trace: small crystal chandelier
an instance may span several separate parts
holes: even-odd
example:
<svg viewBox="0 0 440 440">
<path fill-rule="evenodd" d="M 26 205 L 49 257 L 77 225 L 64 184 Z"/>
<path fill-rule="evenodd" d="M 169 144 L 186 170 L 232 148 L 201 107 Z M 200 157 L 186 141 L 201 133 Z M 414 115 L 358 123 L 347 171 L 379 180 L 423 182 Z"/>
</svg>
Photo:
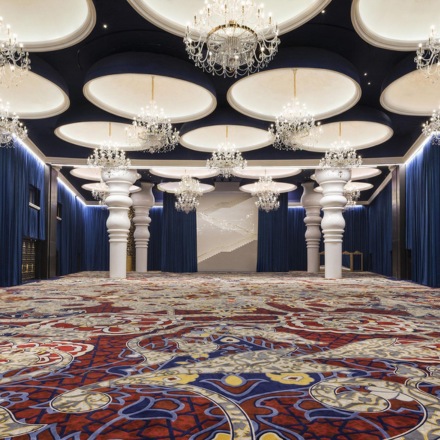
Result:
<svg viewBox="0 0 440 440">
<path fill-rule="evenodd" d="M 359 200 L 360 196 L 361 195 L 360 190 L 352 189 L 347 189 L 349 190 L 344 190 L 343 194 L 344 196 L 347 200 L 346 206 L 352 206 L 356 205 L 357 201 Z"/>
<path fill-rule="evenodd" d="M 279 195 L 279 191 L 276 190 L 271 176 L 265 176 L 260 177 L 258 182 L 255 183 L 255 189 L 251 194 L 259 199 L 255 203 L 258 209 L 263 210 L 267 213 L 279 209 L 280 203 L 278 199 Z"/>
<path fill-rule="evenodd" d="M 342 170 L 362 166 L 362 159 L 360 155 L 358 155 L 355 149 L 351 148 L 349 142 L 343 141 L 341 137 L 342 133 L 342 123 L 339 123 L 339 140 L 331 144 L 330 149 L 326 151 L 325 156 L 320 161 L 319 167 L 325 169 L 332 168 Z"/>
<path fill-rule="evenodd" d="M 199 204 L 199 199 L 202 194 L 202 190 L 200 188 L 199 181 L 195 179 L 188 175 L 184 175 L 179 183 L 179 187 L 175 194 L 176 199 L 175 206 L 177 211 L 185 212 L 187 214 L 192 211 L 195 211 Z"/>
<path fill-rule="evenodd" d="M 127 170 L 131 165 L 130 159 L 126 158 L 124 151 L 119 149 L 117 145 L 111 141 L 111 123 L 109 123 L 109 139 L 98 148 L 94 149 L 94 152 L 87 158 L 87 164 L 91 167 L 100 167 L 107 176 L 111 176 Z"/>
<path fill-rule="evenodd" d="M 11 29 L 10 25 L 4 25 L 3 18 L 0 17 L 0 84 L 7 87 L 19 84 L 30 69 L 30 63 L 29 53 L 24 50 L 23 44 L 17 42 L 17 36 L 11 33 Z"/>
<path fill-rule="evenodd" d="M 432 143 L 436 145 L 440 145 L 440 109 L 435 109 L 432 114 L 431 119 L 423 124 L 422 133 L 427 137 L 432 136 Z"/>
<path fill-rule="evenodd" d="M 189 58 L 194 61 L 195 65 L 212 74 L 227 77 L 235 77 L 242 75 L 254 73 L 267 66 L 277 52 L 280 41 L 278 37 L 278 27 L 270 14 L 266 15 L 262 4 L 258 5 L 254 0 L 205 0 L 205 5 L 195 17 L 193 23 L 187 25 L 184 41 Z"/>
<path fill-rule="evenodd" d="M 439 58 L 440 50 L 440 38 L 438 37 L 434 26 L 432 26 L 430 34 L 428 41 L 426 45 L 420 43 L 416 52 L 416 56 L 414 59 L 418 69 L 422 70 L 427 78 L 431 78 L 432 80 L 436 80 L 440 75 L 440 62 Z"/>
<path fill-rule="evenodd" d="M 27 129 L 25 125 L 19 120 L 18 116 L 14 113 L 11 114 L 9 110 L 9 103 L 4 104 L 0 99 L 0 147 L 10 148 L 14 146 L 14 139 L 26 140 L 27 136 Z"/>
<path fill-rule="evenodd" d="M 211 169 L 217 169 L 220 175 L 227 179 L 233 174 L 233 170 L 239 168 L 244 169 L 248 163 L 242 156 L 240 152 L 236 149 L 235 145 L 228 141 L 229 133 L 229 127 L 226 125 L 226 142 L 218 144 L 217 150 L 214 151 L 211 158 L 207 160 L 207 167 Z"/>
<path fill-rule="evenodd" d="M 276 119 L 275 124 L 271 124 L 269 128 L 269 132 L 272 136 L 274 140 L 273 145 L 276 149 L 294 151 L 302 148 L 304 141 L 310 144 L 316 143 L 319 130 L 318 128 L 319 124 L 316 124 L 314 116 L 308 112 L 307 108 L 297 100 L 297 92 L 296 81 L 297 69 L 293 69 L 293 75 L 294 79 L 293 86 L 294 91 L 292 100 L 284 107 L 282 112 Z"/>
<path fill-rule="evenodd" d="M 130 142 L 134 144 L 142 147 L 144 152 L 153 153 L 163 153 L 173 150 L 179 141 L 179 134 L 176 129 L 173 129 L 170 119 L 166 117 L 162 108 L 159 108 L 154 99 L 154 76 L 151 77 L 151 97 L 149 105 L 141 109 L 141 113 L 134 117 L 131 128 L 126 130 Z"/>
<path fill-rule="evenodd" d="M 91 193 L 93 198 L 98 201 L 99 201 L 99 205 L 105 205 L 105 201 L 106 199 L 109 195 L 108 187 L 105 183 L 101 181 L 99 188 L 97 188 L 93 189 Z"/>
</svg>

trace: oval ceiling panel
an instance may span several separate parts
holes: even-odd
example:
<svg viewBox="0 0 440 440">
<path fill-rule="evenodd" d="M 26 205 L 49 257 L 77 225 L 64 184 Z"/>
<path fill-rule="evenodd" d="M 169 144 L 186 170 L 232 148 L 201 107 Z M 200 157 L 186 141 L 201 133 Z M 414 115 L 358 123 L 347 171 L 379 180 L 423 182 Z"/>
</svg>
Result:
<svg viewBox="0 0 440 440">
<path fill-rule="evenodd" d="M 292 191 L 293 191 L 298 188 L 297 187 L 296 185 L 282 182 L 272 182 L 272 186 L 276 191 L 280 193 L 284 193 Z M 248 184 L 240 186 L 239 189 L 244 192 L 251 193 L 255 193 L 258 188 L 256 183 L 251 183 L 253 184 Z"/>
</svg>

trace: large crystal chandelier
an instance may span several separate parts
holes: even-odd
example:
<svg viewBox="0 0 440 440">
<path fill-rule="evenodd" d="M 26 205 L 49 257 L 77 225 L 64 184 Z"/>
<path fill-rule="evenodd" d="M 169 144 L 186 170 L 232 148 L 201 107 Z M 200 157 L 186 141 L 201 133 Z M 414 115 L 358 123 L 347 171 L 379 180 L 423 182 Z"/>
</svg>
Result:
<svg viewBox="0 0 440 440">
<path fill-rule="evenodd" d="M 17 42 L 17 36 L 11 32 L 11 28 L 10 25 L 5 25 L 2 18 L 0 18 L 0 84 L 7 87 L 17 85 L 30 70 L 30 64 L 29 53 L 24 50 L 23 44 Z"/>
<path fill-rule="evenodd" d="M 127 170 L 131 165 L 130 159 L 126 158 L 125 152 L 118 147 L 111 139 L 111 123 L 109 123 L 109 139 L 99 147 L 95 149 L 93 153 L 87 158 L 87 164 L 92 167 L 100 167 L 105 175 L 111 176 Z"/>
<path fill-rule="evenodd" d="M 273 211 L 279 209 L 280 203 L 278 199 L 279 195 L 279 191 L 276 190 L 274 183 L 271 176 L 261 176 L 258 182 L 255 183 L 255 189 L 252 193 L 252 195 L 258 198 L 255 203 L 258 209 L 263 210 L 267 212 Z"/>
<path fill-rule="evenodd" d="M 175 194 L 176 199 L 175 206 L 176 210 L 184 212 L 187 214 L 192 211 L 195 211 L 199 204 L 199 199 L 202 194 L 202 190 L 200 188 L 199 181 L 195 179 L 188 175 L 184 175 L 179 183 L 179 187 Z"/>
<path fill-rule="evenodd" d="M 431 117 L 429 121 L 428 121 L 423 124 L 422 133 L 427 137 L 432 136 L 432 143 L 438 145 L 440 144 L 440 109 L 433 110 L 433 112 Z"/>
<path fill-rule="evenodd" d="M 420 43 L 416 52 L 416 56 L 414 60 L 417 66 L 417 68 L 424 72 L 425 76 L 434 80 L 438 79 L 440 76 L 440 62 L 439 58 L 440 50 L 440 38 L 438 37 L 434 25 L 431 29 L 430 35 L 427 44 L 424 45 Z"/>
<path fill-rule="evenodd" d="M 205 5 L 194 18 L 193 23 L 187 25 L 184 41 L 189 58 L 193 60 L 197 66 L 210 73 L 226 77 L 235 77 L 256 72 L 263 68 L 270 62 L 277 52 L 280 41 L 278 37 L 278 28 L 271 15 L 266 15 L 262 4 L 258 5 L 254 0 L 205 0 Z"/>
<path fill-rule="evenodd" d="M 344 196 L 347 200 L 346 206 L 352 206 L 356 205 L 357 201 L 359 200 L 360 196 L 361 195 L 360 190 L 354 189 L 345 189 L 343 193 Z"/>
<path fill-rule="evenodd" d="M 4 104 L 0 99 L 0 147 L 4 147 L 8 148 L 14 146 L 14 139 L 18 139 L 23 140 L 27 138 L 27 129 L 25 125 L 21 122 L 19 120 L 18 116 L 14 113 L 10 113 L 9 108 L 9 103 Z"/>
<path fill-rule="evenodd" d="M 296 81 L 297 69 L 293 69 L 293 98 L 283 109 L 282 113 L 276 118 L 275 124 L 271 124 L 269 131 L 273 138 L 273 144 L 275 148 L 282 150 L 296 150 L 301 149 L 305 140 L 309 146 L 316 142 L 319 131 L 313 115 L 309 113 L 305 105 L 300 103 L 297 99 L 297 90 Z"/>
<path fill-rule="evenodd" d="M 239 168 L 244 169 L 248 163 L 242 156 L 240 152 L 236 149 L 235 145 L 228 141 L 229 133 L 229 127 L 226 125 L 226 139 L 224 143 L 220 143 L 217 148 L 212 154 L 211 158 L 207 160 L 207 167 L 211 169 L 217 169 L 220 175 L 228 179 L 233 174 L 233 170 Z"/>
<path fill-rule="evenodd" d="M 163 153 L 173 150 L 179 141 L 179 134 L 176 129 L 173 129 L 170 119 L 165 116 L 163 108 L 159 108 L 155 101 L 154 76 L 151 76 L 151 97 L 149 105 L 141 109 L 140 113 L 134 117 L 131 128 L 127 132 L 130 142 L 141 146 L 143 151 L 151 153 Z"/>
<path fill-rule="evenodd" d="M 329 168 L 340 169 L 350 169 L 362 165 L 362 159 L 360 155 L 358 155 L 355 149 L 351 148 L 349 142 L 342 140 L 342 123 L 339 123 L 339 139 L 330 145 L 330 149 L 326 151 L 325 156 L 320 161 L 319 166 L 324 169 Z"/>
</svg>

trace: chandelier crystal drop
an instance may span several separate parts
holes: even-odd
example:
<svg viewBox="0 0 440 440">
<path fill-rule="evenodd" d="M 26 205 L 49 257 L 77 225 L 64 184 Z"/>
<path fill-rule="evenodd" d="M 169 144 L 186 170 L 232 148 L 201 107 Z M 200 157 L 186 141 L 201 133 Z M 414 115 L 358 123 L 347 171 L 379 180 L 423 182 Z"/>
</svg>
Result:
<svg viewBox="0 0 440 440">
<path fill-rule="evenodd" d="M 196 210 L 199 204 L 199 199 L 202 194 L 200 187 L 199 181 L 195 179 L 188 175 L 184 175 L 179 183 L 179 187 L 175 194 L 176 199 L 175 206 L 177 211 L 185 212 L 187 214 L 192 211 Z"/>
<path fill-rule="evenodd" d="M 163 109 L 158 107 L 154 99 L 154 76 L 152 76 L 151 83 L 151 97 L 149 105 L 141 109 L 140 113 L 133 118 L 132 126 L 127 131 L 127 135 L 131 144 L 140 146 L 144 152 L 153 153 L 163 153 L 171 151 L 175 148 L 179 141 L 179 135 L 178 130 L 174 129 L 169 118 L 165 114 Z"/>
<path fill-rule="evenodd" d="M 306 141 L 308 146 L 316 143 L 320 131 L 319 126 L 315 121 L 314 117 L 307 109 L 305 105 L 300 103 L 297 99 L 296 82 L 297 68 L 292 71 L 294 76 L 293 85 L 294 90 L 292 100 L 284 107 L 282 112 L 276 119 L 274 124 L 269 127 L 269 132 L 273 139 L 273 146 L 278 149 L 283 150 L 294 151 L 302 148 Z"/>
<path fill-rule="evenodd" d="M 278 27 L 270 14 L 265 14 L 264 5 L 258 4 L 253 0 L 206 0 L 203 8 L 195 15 L 192 23 L 187 25 L 184 41 L 189 58 L 193 60 L 196 66 L 211 74 L 227 77 L 234 77 L 254 73 L 267 66 L 276 54 L 280 41 L 278 37 Z"/>
<path fill-rule="evenodd" d="M 431 80 L 436 81 L 440 76 L 440 62 L 439 58 L 440 50 L 440 37 L 437 36 L 436 30 L 434 26 L 432 26 L 428 42 L 424 45 L 420 43 L 416 52 L 416 57 L 414 58 L 417 68 L 423 72 L 426 78 L 430 78 Z"/>
<path fill-rule="evenodd" d="M 361 195 L 360 190 L 356 190 L 352 189 L 354 190 L 344 190 L 343 194 L 347 201 L 346 205 L 348 206 L 352 206 L 356 205 L 357 201 L 359 200 L 360 196 Z"/>
<path fill-rule="evenodd" d="M 130 159 L 126 158 L 125 152 L 118 147 L 111 139 L 111 123 L 109 123 L 109 139 L 102 144 L 99 148 L 94 149 L 94 152 L 87 158 L 87 164 L 91 167 L 98 167 L 102 169 L 103 173 L 108 176 L 112 176 L 125 171 L 132 165 Z"/>
<path fill-rule="evenodd" d="M 17 41 L 17 36 L 11 32 L 11 26 L 3 24 L 3 18 L 0 17 L 0 85 L 7 87 L 18 85 L 23 79 L 25 75 L 29 72 L 31 63 L 28 52 L 24 50 L 23 45 Z"/>
<path fill-rule="evenodd" d="M 423 124 L 422 133 L 427 137 L 432 136 L 432 143 L 436 145 L 440 145 L 440 109 L 435 109 L 432 114 L 431 119 Z"/>
<path fill-rule="evenodd" d="M 9 109 L 9 103 L 4 104 L 0 99 L 0 147 L 9 148 L 14 146 L 14 139 L 26 140 L 28 134 L 26 126 L 20 121 L 18 115 L 15 113 L 11 113 Z"/>
<path fill-rule="evenodd" d="M 255 189 L 252 193 L 252 195 L 258 198 L 255 203 L 258 209 L 268 212 L 273 211 L 278 209 L 280 205 L 279 199 L 279 191 L 276 190 L 271 176 L 261 176 L 258 182 L 255 183 Z"/>
</svg>

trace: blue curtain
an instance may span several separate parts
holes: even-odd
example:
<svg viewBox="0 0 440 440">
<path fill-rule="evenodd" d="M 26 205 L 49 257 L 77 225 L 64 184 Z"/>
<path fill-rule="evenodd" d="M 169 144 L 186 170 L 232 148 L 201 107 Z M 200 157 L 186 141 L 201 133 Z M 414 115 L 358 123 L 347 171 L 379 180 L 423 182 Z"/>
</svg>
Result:
<svg viewBox="0 0 440 440">
<path fill-rule="evenodd" d="M 287 272 L 289 268 L 288 239 L 288 197 L 287 192 L 279 195 L 280 206 L 278 210 L 269 212 L 259 210 L 258 223 L 258 244 L 257 267 L 257 272 Z"/>
<path fill-rule="evenodd" d="M 87 206 L 82 208 L 83 213 L 84 233 L 83 251 L 82 266 L 82 270 L 89 271 L 105 271 L 109 270 L 109 241 L 106 224 L 108 216 L 108 209 L 104 207 Z"/>
<path fill-rule="evenodd" d="M 368 230 L 369 242 L 370 260 L 368 263 L 371 271 L 380 274 L 387 276 L 392 276 L 392 192 L 391 181 L 387 185 L 369 207 L 368 212 Z"/>
<path fill-rule="evenodd" d="M 148 265 L 147 269 L 150 271 L 161 271 L 162 245 L 162 234 L 163 212 L 163 207 L 153 207 L 150 211 L 151 222 L 149 228 L 150 234 L 150 238 L 148 248 Z"/>
<path fill-rule="evenodd" d="M 363 270 L 367 271 L 370 270 L 369 263 L 369 243 L 368 208 L 364 206 L 358 205 L 346 209 L 343 214 L 346 223 L 343 241 L 343 251 L 351 252 L 360 251 L 363 255 Z M 356 257 L 354 261 L 355 270 L 360 270 L 360 263 Z"/>
<path fill-rule="evenodd" d="M 301 207 L 288 208 L 288 252 L 289 270 L 296 271 L 303 271 L 307 270 L 307 251 L 305 238 L 306 228 L 304 221 L 305 215 L 305 209 Z"/>
<path fill-rule="evenodd" d="M 407 200 L 406 209 L 407 229 L 406 234 L 407 246 L 411 251 L 411 279 L 415 282 L 433 287 L 440 287 L 440 228 L 439 224 L 440 208 L 440 174 L 439 170 L 440 158 L 440 152 L 439 147 L 430 143 L 408 164 L 406 174 L 406 188 Z"/>
<path fill-rule="evenodd" d="M 17 141 L 14 148 L 0 148 L 0 245 L 0 286 L 11 286 L 21 284 L 22 244 L 24 237 L 32 238 L 41 240 L 45 240 L 44 203 L 44 165 Z M 40 193 L 41 210 L 35 210 L 29 207 L 29 185 L 33 185 Z"/>
<path fill-rule="evenodd" d="M 162 246 L 162 259 L 161 270 L 165 272 L 174 272 L 178 273 L 189 272 L 197 272 L 197 241 L 196 218 L 195 210 L 187 214 L 182 212 L 178 212 L 175 208 L 175 195 L 168 193 L 164 193 L 163 203 Z"/>
</svg>

